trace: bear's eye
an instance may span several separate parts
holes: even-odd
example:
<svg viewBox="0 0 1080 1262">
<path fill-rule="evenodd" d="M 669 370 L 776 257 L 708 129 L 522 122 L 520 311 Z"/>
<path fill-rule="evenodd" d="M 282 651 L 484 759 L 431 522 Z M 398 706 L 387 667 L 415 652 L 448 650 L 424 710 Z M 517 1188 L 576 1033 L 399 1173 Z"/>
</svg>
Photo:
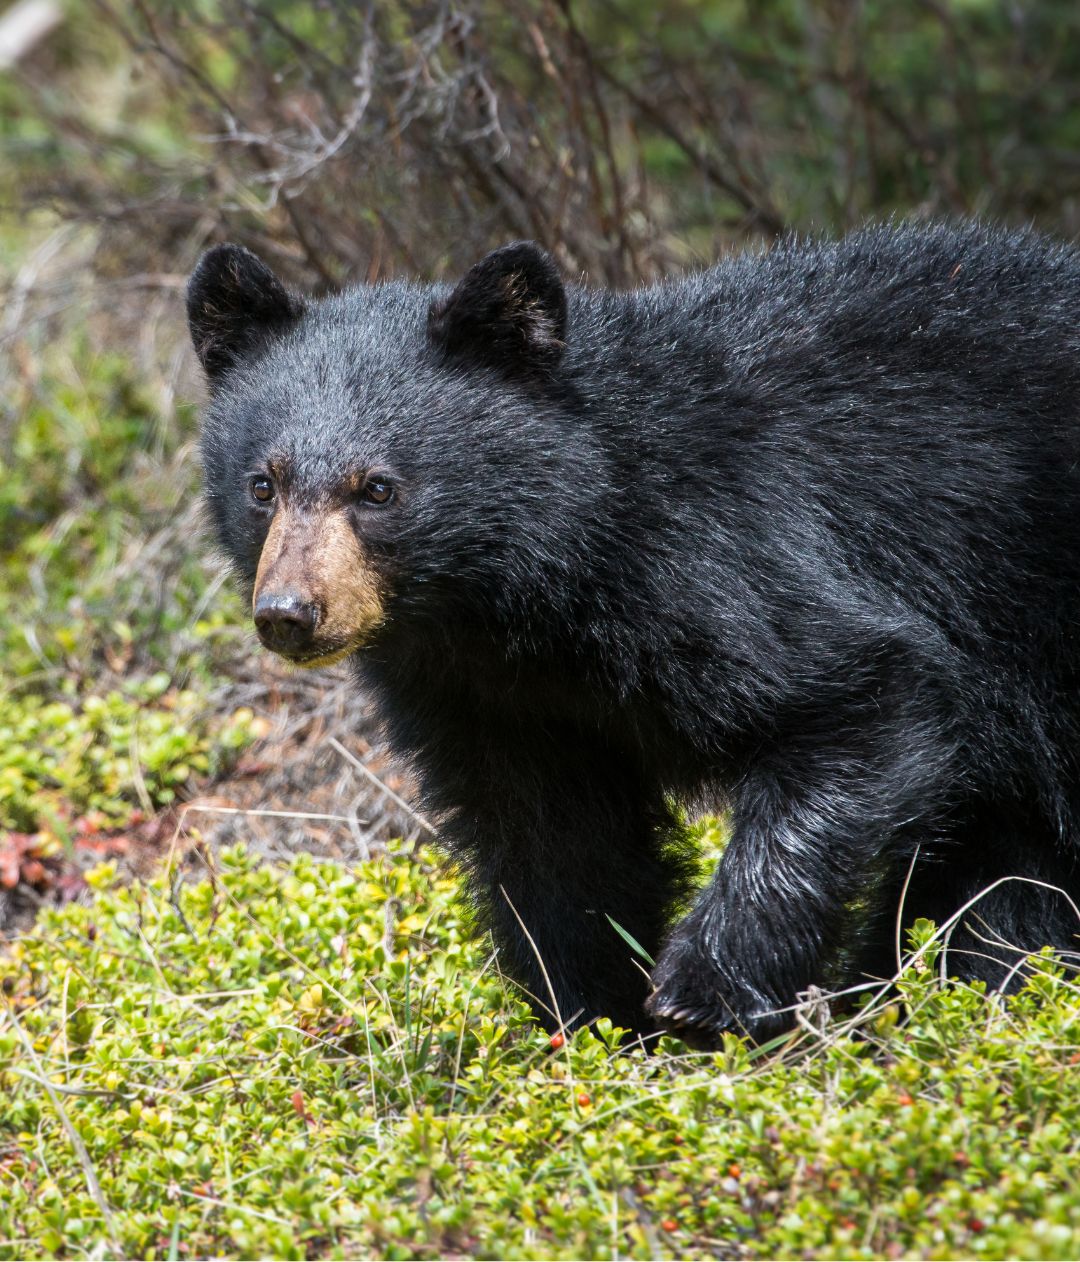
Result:
<svg viewBox="0 0 1080 1262">
<path fill-rule="evenodd" d="M 261 503 L 266 503 L 273 499 L 274 493 L 273 485 L 270 479 L 264 476 L 258 476 L 251 479 L 250 490 L 254 499 Z"/>
<path fill-rule="evenodd" d="M 385 506 L 393 500 L 395 493 L 395 489 L 392 483 L 387 478 L 377 475 L 369 477 L 360 493 L 360 497 L 363 502 L 378 506 Z"/>
</svg>

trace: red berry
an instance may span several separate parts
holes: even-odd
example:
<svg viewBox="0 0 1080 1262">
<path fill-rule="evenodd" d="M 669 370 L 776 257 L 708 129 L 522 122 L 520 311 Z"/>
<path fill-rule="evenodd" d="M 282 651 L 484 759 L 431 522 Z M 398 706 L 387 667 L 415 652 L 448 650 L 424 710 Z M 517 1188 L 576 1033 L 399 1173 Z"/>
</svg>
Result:
<svg viewBox="0 0 1080 1262">
<path fill-rule="evenodd" d="M 971 1218 L 968 1223 L 968 1226 L 971 1231 L 975 1233 L 980 1233 L 984 1231 L 986 1225 L 983 1220 L 976 1218 Z"/>
<path fill-rule="evenodd" d="M 728 1173 L 730 1177 L 737 1179 L 741 1176 L 741 1167 L 736 1163 L 731 1163 L 728 1168 Z"/>
<path fill-rule="evenodd" d="M 563 1033 L 557 1033 L 552 1035 L 549 1041 L 552 1049 L 557 1050 L 564 1046 L 565 1040 Z"/>
<path fill-rule="evenodd" d="M 592 1103 L 590 1095 L 588 1093 L 582 1092 L 577 1097 L 577 1102 L 580 1107 L 589 1107 Z"/>
<path fill-rule="evenodd" d="M 666 1218 L 661 1222 L 661 1226 L 664 1231 L 670 1233 L 675 1232 L 678 1228 L 677 1220 L 670 1218 Z"/>
<path fill-rule="evenodd" d="M 905 1106 L 909 1106 L 913 1104 L 913 1097 L 907 1093 L 900 1093 L 897 1098 L 900 1105 Z"/>
</svg>

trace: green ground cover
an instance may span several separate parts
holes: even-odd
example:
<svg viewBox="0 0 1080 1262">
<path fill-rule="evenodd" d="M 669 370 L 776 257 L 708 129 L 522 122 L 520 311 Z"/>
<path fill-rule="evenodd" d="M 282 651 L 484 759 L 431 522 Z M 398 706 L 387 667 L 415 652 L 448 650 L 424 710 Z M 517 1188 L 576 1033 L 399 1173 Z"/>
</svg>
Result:
<svg viewBox="0 0 1080 1262">
<path fill-rule="evenodd" d="M 1080 1206 L 1076 1153 L 1080 1124 L 1080 1013 L 1076 988 L 1048 965 L 1010 1005 L 937 980 L 933 948 L 905 973 L 898 1001 L 877 1007 L 853 1036 L 829 1028 L 762 1055 L 731 1038 L 722 1052 L 702 1057 L 666 1040 L 655 1055 L 614 1050 L 611 1029 L 579 1034 L 555 1049 L 497 977 L 484 942 L 467 937 L 453 884 L 423 857 L 394 852 L 351 871 L 300 856 L 286 869 L 257 865 L 237 846 L 195 879 L 166 871 L 150 885 L 122 886 L 106 865 L 93 874 L 94 901 L 48 913 L 0 964 L 5 1005 L 0 1024 L 0 1252 L 4 1256 L 333 1256 L 529 1258 L 636 1257 L 969 1257 L 1075 1258 L 1080 1251 Z"/>
</svg>

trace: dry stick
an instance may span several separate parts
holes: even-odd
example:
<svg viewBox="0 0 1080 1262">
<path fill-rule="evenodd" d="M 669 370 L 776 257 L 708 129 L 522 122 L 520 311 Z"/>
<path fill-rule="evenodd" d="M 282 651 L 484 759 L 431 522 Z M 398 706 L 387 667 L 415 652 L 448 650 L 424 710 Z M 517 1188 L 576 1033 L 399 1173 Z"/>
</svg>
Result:
<svg viewBox="0 0 1080 1262">
<path fill-rule="evenodd" d="M 438 837 L 438 831 L 428 820 L 380 779 L 370 768 L 348 750 L 335 737 L 329 736 L 328 744 L 366 777 L 382 792 L 434 837 Z"/>
<path fill-rule="evenodd" d="M 82 1088 L 69 1087 L 62 1084 L 51 1083 L 52 1087 L 61 1094 L 78 1097 L 104 1098 L 114 1100 L 133 1100 L 137 1098 L 137 1093 L 133 1092 L 126 1093 L 119 1090 Z M 16 1076 L 21 1077 L 38 1085 L 48 1088 L 50 1084 L 48 1080 L 26 1069 L 16 1067 L 12 1071 Z"/>
<path fill-rule="evenodd" d="M 1080 920 L 1080 908 L 1064 890 L 1050 883 L 1020 876 L 1006 876 L 998 879 L 970 899 L 939 926 L 927 943 L 900 960 L 896 975 L 889 981 L 858 984 L 833 993 L 832 998 L 875 989 L 879 991 L 877 1000 L 884 998 L 906 969 L 922 959 L 928 947 L 940 942 L 943 949 L 939 977 L 942 982 L 947 981 L 947 957 L 952 935 L 964 915 L 983 898 L 999 886 L 1013 880 L 1034 885 L 1062 894 Z M 995 992 L 1000 994 L 1031 953 L 1001 940 L 997 944 L 1019 953 L 1021 957 Z M 868 1006 L 860 1013 L 837 1026 L 837 1034 L 847 1033 L 865 1021 L 870 1012 Z M 984 957 L 997 961 L 996 957 Z M 982 953 L 966 952 L 973 955 Z"/>
<path fill-rule="evenodd" d="M 132 781 L 141 807 L 148 819 L 154 816 L 154 806 L 149 793 L 142 770 L 139 742 L 139 717 L 137 712 L 132 728 L 130 746 L 130 762 Z"/>
<path fill-rule="evenodd" d="M 489 957 L 473 981 L 466 998 L 465 1010 L 462 1017 L 455 1057 L 453 1074 L 451 1080 L 451 1090 L 447 1108 L 448 1117 L 453 1116 L 460 1077 L 464 1041 L 467 1025 L 469 1010 L 479 983 L 488 969 L 497 958 L 497 948 Z"/>
<path fill-rule="evenodd" d="M 620 251 L 620 272 L 626 259 L 639 275 L 641 270 L 638 257 L 626 228 L 626 215 L 622 185 L 613 142 L 610 120 L 597 84 L 596 66 L 591 47 L 573 18 L 570 0 L 559 0 L 568 29 L 586 70 L 588 90 L 599 127 L 610 178 L 614 216 L 614 225 L 618 234 Z M 601 205 L 600 210 L 602 217 L 604 213 Z M 625 281 L 621 275 L 618 280 Z"/>
<path fill-rule="evenodd" d="M 180 1187 L 178 1191 L 199 1203 L 213 1205 L 291 1229 L 295 1229 L 295 1222 L 263 1211 L 253 1209 L 239 1202 L 219 1198 L 189 1189 Z"/>
<path fill-rule="evenodd" d="M 771 236 L 781 236 L 785 226 L 780 214 L 767 201 L 761 202 L 750 192 L 729 179 L 720 167 L 697 147 L 666 114 L 601 63 L 596 65 L 596 72 L 614 89 L 624 95 L 639 112 L 678 146 L 706 177 L 730 196 Z M 761 195 L 767 198 L 766 190 L 761 190 Z"/>
<path fill-rule="evenodd" d="M 952 934 L 962 917 L 983 898 L 999 886 L 1012 880 L 1041 887 L 1061 894 L 1080 920 L 1080 906 L 1060 887 L 1036 879 L 1019 876 L 1006 876 L 998 879 L 969 900 L 940 926 L 928 942 L 905 958 L 901 958 L 897 973 L 891 980 L 883 983 L 869 983 L 856 985 L 834 993 L 833 998 L 866 990 L 879 989 L 878 999 L 884 997 L 906 969 L 922 958 L 927 948 L 935 943 L 941 943 L 943 947 L 940 977 L 942 981 L 947 980 L 947 954 Z M 868 1011 L 865 1007 L 862 1012 L 837 1027 L 837 1034 L 845 1034 L 867 1019 Z M 1022 964 L 1030 953 L 1023 952 Z M 1008 983 L 1013 975 L 1011 971 L 1004 984 Z M 1023 950 L 1006 943 L 1010 948 L 1019 951 Z"/>
<path fill-rule="evenodd" d="M 1014 952 L 1018 957 L 996 989 L 995 994 L 999 999 L 1006 994 L 1009 986 L 1031 956 L 1031 953 L 1008 942 L 991 930 L 992 936 L 987 937 L 977 932 L 973 926 L 968 925 L 968 929 L 972 937 L 988 946 Z M 973 957 L 977 956 L 998 962 L 1003 962 L 996 956 L 985 955 L 981 952 L 967 951 L 963 953 Z"/>
<path fill-rule="evenodd" d="M 90 1195 L 96 1204 L 103 1218 L 114 1256 L 119 1258 L 125 1255 L 116 1233 L 112 1212 L 105 1199 L 86 1147 L 66 1112 L 55 1089 L 12 1007 L 8 1006 L 8 1016 L 24 1049 L 34 1066 L 76 1154 L 83 1171 Z"/>
<path fill-rule="evenodd" d="M 323 813 L 255 808 L 220 807 L 191 803 L 181 808 L 181 817 L 189 812 L 195 812 L 216 814 L 318 820 L 351 824 L 354 820 L 354 816 Z M 367 823 L 368 821 L 355 820 L 359 823 Z"/>
</svg>

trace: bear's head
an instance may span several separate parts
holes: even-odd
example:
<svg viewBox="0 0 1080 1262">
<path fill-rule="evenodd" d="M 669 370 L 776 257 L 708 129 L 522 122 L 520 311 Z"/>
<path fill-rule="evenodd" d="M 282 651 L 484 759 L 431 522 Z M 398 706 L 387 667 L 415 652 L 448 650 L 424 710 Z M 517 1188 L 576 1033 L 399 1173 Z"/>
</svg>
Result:
<svg viewBox="0 0 1080 1262">
<path fill-rule="evenodd" d="M 567 298 L 554 262 L 538 246 L 522 241 L 490 253 L 453 288 L 400 282 L 360 286 L 320 301 L 297 296 L 256 256 L 238 245 L 220 245 L 204 255 L 191 278 L 187 298 L 190 332 L 211 389 L 202 440 L 206 495 L 218 537 L 251 599 L 256 630 L 265 645 L 298 665 L 326 665 L 370 644 L 398 620 L 498 619 L 501 605 L 524 599 L 540 573 L 565 564 L 566 539 L 589 496 L 573 489 L 584 471 L 565 438 L 573 420 L 560 370 L 567 324 Z"/>
</svg>

